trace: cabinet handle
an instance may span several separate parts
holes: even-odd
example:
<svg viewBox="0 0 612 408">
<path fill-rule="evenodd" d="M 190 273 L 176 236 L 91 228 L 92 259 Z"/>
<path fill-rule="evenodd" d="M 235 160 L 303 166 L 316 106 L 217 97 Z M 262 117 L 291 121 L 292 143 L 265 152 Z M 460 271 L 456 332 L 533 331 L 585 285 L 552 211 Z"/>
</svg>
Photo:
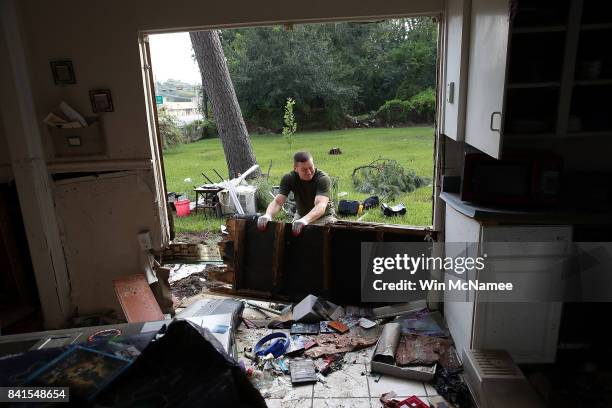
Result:
<svg viewBox="0 0 612 408">
<path fill-rule="evenodd" d="M 501 128 L 501 121 L 502 113 L 497 111 L 496 112 L 492 112 L 490 118 L 490 130 L 496 132 L 500 132 Z M 500 117 L 500 128 L 495 128 L 493 127 L 493 123 L 495 115 L 499 115 Z"/>
</svg>

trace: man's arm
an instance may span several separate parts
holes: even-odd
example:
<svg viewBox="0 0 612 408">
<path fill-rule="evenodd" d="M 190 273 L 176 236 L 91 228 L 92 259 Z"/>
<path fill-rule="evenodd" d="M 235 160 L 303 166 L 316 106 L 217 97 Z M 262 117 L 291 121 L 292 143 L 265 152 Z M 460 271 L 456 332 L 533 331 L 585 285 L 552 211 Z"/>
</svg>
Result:
<svg viewBox="0 0 612 408">
<path fill-rule="evenodd" d="M 257 221 L 257 227 L 260 231 L 264 231 L 267 227 L 267 223 L 272 220 L 272 219 L 280 210 L 285 202 L 287 197 L 282 194 L 278 194 L 274 199 L 268 206 L 265 214 L 259 217 Z"/>
<path fill-rule="evenodd" d="M 314 201 L 314 206 L 310 212 L 304 216 L 302 218 L 309 224 L 317 220 L 323 216 L 326 210 L 327 206 L 329 202 L 329 197 L 321 195 L 316 195 Z"/>
<path fill-rule="evenodd" d="M 277 194 L 273 201 L 269 204 L 266 210 L 265 214 L 272 218 L 281 210 L 284 203 L 286 202 L 287 196 L 286 196 L 282 194 Z"/>
</svg>

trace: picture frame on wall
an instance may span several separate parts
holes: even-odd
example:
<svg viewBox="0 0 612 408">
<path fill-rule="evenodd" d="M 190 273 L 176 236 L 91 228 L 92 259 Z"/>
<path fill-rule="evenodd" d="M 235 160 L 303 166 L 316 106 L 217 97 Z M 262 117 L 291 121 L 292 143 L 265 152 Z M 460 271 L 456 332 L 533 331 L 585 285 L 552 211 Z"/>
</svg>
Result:
<svg viewBox="0 0 612 408">
<path fill-rule="evenodd" d="M 114 109 L 110 90 L 90 90 L 89 92 L 92 109 L 94 113 L 107 112 L 113 112 Z"/>
<path fill-rule="evenodd" d="M 76 78 L 73 66 L 72 61 L 68 60 L 58 60 L 54 61 L 51 61 L 50 64 L 55 85 L 65 85 L 76 84 Z"/>
</svg>

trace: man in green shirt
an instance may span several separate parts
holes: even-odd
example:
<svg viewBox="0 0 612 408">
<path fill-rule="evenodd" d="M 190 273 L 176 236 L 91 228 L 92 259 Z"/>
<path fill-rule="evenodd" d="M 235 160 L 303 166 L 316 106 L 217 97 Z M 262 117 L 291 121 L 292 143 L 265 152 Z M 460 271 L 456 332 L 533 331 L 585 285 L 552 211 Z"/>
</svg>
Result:
<svg viewBox="0 0 612 408">
<path fill-rule="evenodd" d="M 281 180 L 279 193 L 266 209 L 266 213 L 258 218 L 257 225 L 260 230 L 265 230 L 268 222 L 280 211 L 290 192 L 294 193 L 297 208 L 292 225 L 293 235 L 299 235 L 307 224 L 321 225 L 336 221 L 334 215 L 333 204 L 330 200 L 331 180 L 327 174 L 314 167 L 312 155 L 307 152 L 297 152 L 294 156 L 294 170 L 284 175 Z"/>
</svg>

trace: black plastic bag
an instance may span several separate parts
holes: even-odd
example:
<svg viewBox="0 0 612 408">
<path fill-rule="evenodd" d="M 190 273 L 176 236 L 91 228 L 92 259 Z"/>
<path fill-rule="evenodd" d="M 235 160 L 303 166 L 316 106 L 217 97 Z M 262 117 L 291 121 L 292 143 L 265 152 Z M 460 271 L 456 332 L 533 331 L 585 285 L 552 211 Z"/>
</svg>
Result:
<svg viewBox="0 0 612 408">
<path fill-rule="evenodd" d="M 363 205 L 364 209 L 368 209 L 380 206 L 379 197 L 374 195 L 365 199 Z"/>
<path fill-rule="evenodd" d="M 390 207 L 388 204 L 384 203 L 381 206 L 382 214 L 388 217 L 395 216 L 400 216 L 405 215 L 407 211 L 405 205 L 401 203 L 397 205 Z"/>
</svg>

